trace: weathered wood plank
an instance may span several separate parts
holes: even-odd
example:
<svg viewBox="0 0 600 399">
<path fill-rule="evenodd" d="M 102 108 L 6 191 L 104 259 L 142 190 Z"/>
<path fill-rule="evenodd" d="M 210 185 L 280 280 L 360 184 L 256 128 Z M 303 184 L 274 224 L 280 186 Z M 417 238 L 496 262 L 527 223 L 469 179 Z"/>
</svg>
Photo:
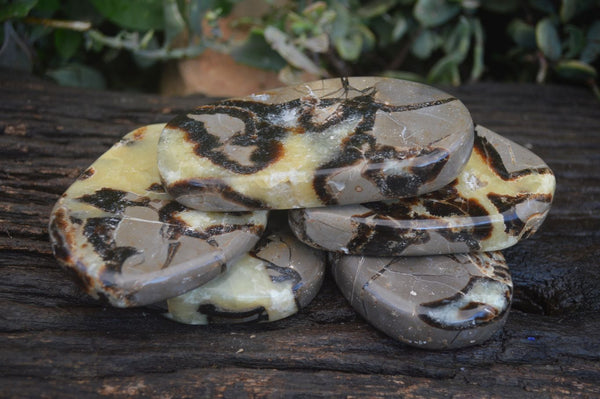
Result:
<svg viewBox="0 0 600 399">
<path fill-rule="evenodd" d="M 38 393 L 37 384 L 45 385 L 47 396 L 59 396 L 63 398 L 79 398 L 89 396 L 129 397 L 134 396 L 191 398 L 219 396 L 229 398 L 251 397 L 255 398 L 276 397 L 324 397 L 331 398 L 362 397 L 392 398 L 405 397 L 447 398 L 453 396 L 470 398 L 527 397 L 535 398 L 546 397 L 567 397 L 578 394 L 596 398 L 600 393 L 596 384 L 592 381 L 579 382 L 574 378 L 569 378 L 570 370 L 561 370 L 559 366 L 551 366 L 541 371 L 527 365 L 518 368 L 495 365 L 487 369 L 461 370 L 449 378 L 437 379 L 399 375 L 340 373 L 326 370 L 312 371 L 299 370 L 285 371 L 270 369 L 252 369 L 237 367 L 222 369 L 196 369 L 178 370 L 170 374 L 144 375 L 129 377 L 113 377 L 93 379 L 54 379 L 47 381 L 34 378 L 20 378 L 11 380 L 14 390 L 22 394 L 34 396 Z M 482 385 L 476 381 L 485 381 L 491 373 L 495 377 Z M 548 380 L 557 381 L 552 386 L 547 385 Z M 559 377 L 562 372 L 566 377 Z"/>
<path fill-rule="evenodd" d="M 431 352 L 405 347 L 373 329 L 348 306 L 329 276 L 316 300 L 297 316 L 268 325 L 191 327 L 165 320 L 157 309 L 112 309 L 86 297 L 58 266 L 51 253 L 47 236 L 47 219 L 53 203 L 83 170 L 125 133 L 141 125 L 168 121 L 176 112 L 211 101 L 204 97 L 174 98 L 62 88 L 34 78 L 13 75 L 0 71 L 0 359 L 0 396 L 15 397 L 159 396 L 186 397 L 211 396 L 227 397 L 308 396 L 434 397 L 563 396 L 569 395 L 600 396 L 600 226 L 600 106 L 584 88 L 483 83 L 450 90 L 470 108 L 475 121 L 529 147 L 547 161 L 556 174 L 558 186 L 554 206 L 544 226 L 534 237 L 505 251 L 515 282 L 515 302 L 504 330 L 483 346 L 450 352 Z"/>
</svg>

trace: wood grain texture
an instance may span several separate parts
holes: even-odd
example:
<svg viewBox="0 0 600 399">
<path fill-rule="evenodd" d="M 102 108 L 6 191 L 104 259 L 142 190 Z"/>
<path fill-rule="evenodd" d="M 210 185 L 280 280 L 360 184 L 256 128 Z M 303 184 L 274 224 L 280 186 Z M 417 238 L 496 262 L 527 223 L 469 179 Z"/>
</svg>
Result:
<svg viewBox="0 0 600 399">
<path fill-rule="evenodd" d="M 430 352 L 403 346 L 373 329 L 350 308 L 329 277 L 314 302 L 296 316 L 272 324 L 196 327 L 169 322 L 155 308 L 113 309 L 86 297 L 58 266 L 51 253 L 47 235 L 47 221 L 52 205 L 79 174 L 124 134 L 141 125 L 168 121 L 175 113 L 212 100 L 201 97 L 174 98 L 62 88 L 45 81 L 0 71 L 0 360 L 0 397 L 210 397 L 449 397 L 562 397 L 572 395 L 600 398 L 600 105 L 585 88 L 483 83 L 451 89 L 469 108 L 476 122 L 530 148 L 548 163 L 557 176 L 557 190 L 553 208 L 541 230 L 532 238 L 504 251 L 515 281 L 515 303 L 504 330 L 484 345 L 456 351 Z"/>
</svg>

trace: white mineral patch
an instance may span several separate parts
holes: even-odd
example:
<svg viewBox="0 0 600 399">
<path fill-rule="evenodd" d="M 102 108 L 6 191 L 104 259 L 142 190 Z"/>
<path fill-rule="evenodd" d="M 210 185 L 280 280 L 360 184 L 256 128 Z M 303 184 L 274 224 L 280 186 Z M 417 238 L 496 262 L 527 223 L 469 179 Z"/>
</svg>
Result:
<svg viewBox="0 0 600 399">
<path fill-rule="evenodd" d="M 488 184 L 483 182 L 474 174 L 469 172 L 470 171 L 465 171 L 464 175 L 464 179 L 468 188 L 472 191 L 475 191 L 482 187 L 486 187 L 484 186 Z"/>
<path fill-rule="evenodd" d="M 249 97 L 250 99 L 255 101 L 267 103 L 270 99 L 272 97 L 268 94 L 264 93 L 260 93 L 256 94 L 251 94 Z"/>
<path fill-rule="evenodd" d="M 429 308 L 423 307 L 424 312 L 433 319 L 443 324 L 450 326 L 465 321 L 465 313 L 461 308 L 472 302 L 482 304 L 478 311 L 487 312 L 494 312 L 499 313 L 508 306 L 506 295 L 506 288 L 504 285 L 494 281 L 478 280 L 468 292 L 464 293 L 460 299 L 452 302 L 443 307 L 433 308 Z M 475 320 L 472 320 L 473 327 L 475 327 Z"/>
<path fill-rule="evenodd" d="M 252 224 L 266 224 L 267 211 L 258 211 L 239 215 L 227 213 L 213 212 L 203 212 L 192 210 L 186 210 L 177 214 L 178 217 L 193 228 L 201 230 L 211 227 L 223 225 L 223 226 Z"/>
<path fill-rule="evenodd" d="M 293 128 L 297 125 L 298 114 L 299 108 L 289 108 L 291 109 L 286 109 L 283 113 L 279 114 L 275 113 L 267 116 L 267 120 L 274 125 Z"/>
</svg>

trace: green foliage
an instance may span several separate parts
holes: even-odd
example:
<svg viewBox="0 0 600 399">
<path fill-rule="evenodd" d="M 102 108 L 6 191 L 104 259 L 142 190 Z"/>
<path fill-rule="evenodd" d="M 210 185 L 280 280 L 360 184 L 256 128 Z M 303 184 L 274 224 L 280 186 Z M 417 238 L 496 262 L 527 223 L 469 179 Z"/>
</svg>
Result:
<svg viewBox="0 0 600 399">
<path fill-rule="evenodd" d="M 598 60 L 600 53 L 600 19 L 597 19 L 587 32 L 587 36 L 585 44 L 580 56 L 580 60 L 585 63 L 590 64 Z"/>
<path fill-rule="evenodd" d="M 422 27 L 429 28 L 436 27 L 444 24 L 460 13 L 461 7 L 457 3 L 444 0 L 417 0 L 416 5 L 415 3 L 413 14 Z"/>
<path fill-rule="evenodd" d="M 467 80 L 475 81 L 486 76 L 504 80 L 538 81 L 559 80 L 596 86 L 600 56 L 600 0 L 342 0 L 267 2 L 272 8 L 262 17 L 240 17 L 232 22 L 250 32 L 243 44 L 224 37 L 220 23 L 240 0 L 0 0 L 0 21 L 4 21 L 3 43 L 0 57 L 2 65 L 24 65 L 66 84 L 84 84 L 88 78 L 94 87 L 101 87 L 103 80 L 111 81 L 111 66 L 127 57 L 134 70 L 140 70 L 168 60 L 199 55 L 207 48 L 229 53 L 239 62 L 259 68 L 279 71 L 282 79 L 293 80 L 301 71 L 321 76 L 348 75 L 387 75 L 440 84 L 459 84 Z"/>
<path fill-rule="evenodd" d="M 18 0 L 14 1 L 2 0 L 0 3 L 0 22 L 11 19 L 25 17 L 36 4 L 38 0 Z"/>
<path fill-rule="evenodd" d="M 82 35 L 75 31 L 63 29 L 56 29 L 54 32 L 54 45 L 58 53 L 61 58 L 67 60 L 73 57 L 76 53 L 82 42 Z"/>
<path fill-rule="evenodd" d="M 529 51 L 537 49 L 536 37 L 535 28 L 522 20 L 517 18 L 512 21 L 508 26 L 508 33 L 513 40 L 521 49 Z"/>
<path fill-rule="evenodd" d="M 273 49 L 265 39 L 264 34 L 258 31 L 253 31 L 244 44 L 234 49 L 231 54 L 236 62 L 261 69 L 278 71 L 285 67 L 286 63 L 285 59 L 281 57 L 279 53 Z"/>
<path fill-rule="evenodd" d="M 553 61 L 560 59 L 562 48 L 558 32 L 551 18 L 545 18 L 537 23 L 535 31 L 536 31 L 536 43 L 538 47 L 547 58 Z"/>
<path fill-rule="evenodd" d="M 155 63 L 185 57 L 197 56 L 208 47 L 223 48 L 223 42 L 217 22 L 230 11 L 238 0 L 13 0 L 0 0 L 0 21 L 4 21 L 4 33 L 0 38 L 3 42 L 0 48 L 0 66 L 29 70 L 33 69 L 63 84 L 100 88 L 109 81 L 123 88 L 143 88 L 130 83 L 140 81 L 144 71 L 152 70 Z M 129 71 L 132 78 L 119 76 L 125 70 Z M 154 75 L 145 81 L 159 81 Z M 268 57 L 278 56 L 272 50 Z"/>
<path fill-rule="evenodd" d="M 589 84 L 598 92 L 596 81 L 600 49 L 600 2 L 595 0 L 564 0 L 560 1 L 536 0 L 529 0 L 524 7 L 525 15 L 513 17 L 508 27 L 508 32 L 515 45 L 509 53 L 510 61 L 523 66 L 526 70 L 528 65 L 537 65 L 535 80 L 541 83 L 553 78 L 574 82 L 580 82 Z M 532 76 L 526 75 L 526 79 L 533 80 Z"/>
<path fill-rule="evenodd" d="M 293 2 L 286 7 L 274 10 L 263 19 L 254 21 L 254 26 L 260 28 L 275 26 L 285 40 L 286 46 L 269 43 L 288 63 L 288 68 L 299 69 L 314 73 L 316 68 L 334 75 L 361 74 L 383 74 L 391 76 L 405 76 L 426 82 L 457 85 L 468 79 L 473 81 L 481 78 L 487 70 L 502 79 L 544 82 L 549 79 L 583 82 L 595 86 L 600 48 L 600 0 L 524 0 L 374 0 L 367 2 L 355 0 L 330 0 L 314 2 L 306 8 Z M 307 43 L 317 38 L 328 45 L 313 49 Z M 294 61 L 301 57 L 311 60 L 303 64 Z M 504 68 L 504 64 L 511 64 L 512 68 Z"/>
<path fill-rule="evenodd" d="M 102 15 L 115 24 L 125 29 L 134 30 L 163 30 L 165 27 L 165 10 L 173 1 L 167 1 L 163 7 L 163 0 L 130 0 L 126 1 L 120 0 L 91 0 L 91 2 Z"/>
</svg>

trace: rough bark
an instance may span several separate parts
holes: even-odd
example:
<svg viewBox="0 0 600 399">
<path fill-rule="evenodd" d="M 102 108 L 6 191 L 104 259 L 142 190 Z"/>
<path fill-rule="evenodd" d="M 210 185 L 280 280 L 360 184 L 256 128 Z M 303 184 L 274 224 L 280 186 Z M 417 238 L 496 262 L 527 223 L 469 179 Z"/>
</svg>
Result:
<svg viewBox="0 0 600 399">
<path fill-rule="evenodd" d="M 177 324 L 162 317 L 155 308 L 113 309 L 88 298 L 70 281 L 52 256 L 47 235 L 47 219 L 53 203 L 81 172 L 122 135 L 138 126 L 170 120 L 175 113 L 212 100 L 204 97 L 174 98 L 62 88 L 44 81 L 3 71 L 0 75 L 0 359 L 0 397 L 86 397 L 90 396 L 225 397 L 367 396 L 372 397 L 544 397 L 573 395 L 600 396 L 600 161 L 600 105 L 584 88 L 484 83 L 450 89 L 469 107 L 476 122 L 527 146 L 547 161 L 557 176 L 557 191 L 552 212 L 537 235 L 505 251 L 516 284 L 514 305 L 504 330 L 484 345 L 456 351 L 431 352 L 406 347 L 381 334 L 353 312 L 328 276 L 315 302 L 295 316 L 272 324 L 196 327 Z"/>
</svg>

